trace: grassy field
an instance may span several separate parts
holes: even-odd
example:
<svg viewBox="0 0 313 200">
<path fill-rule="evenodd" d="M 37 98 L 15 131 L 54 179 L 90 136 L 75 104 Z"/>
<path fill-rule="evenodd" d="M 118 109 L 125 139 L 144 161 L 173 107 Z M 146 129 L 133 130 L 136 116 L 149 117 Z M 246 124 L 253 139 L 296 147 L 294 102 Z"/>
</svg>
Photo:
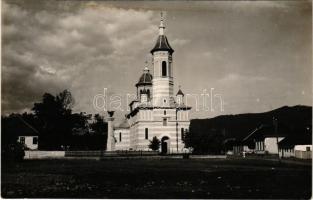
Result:
<svg viewBox="0 0 313 200">
<path fill-rule="evenodd" d="M 311 198 L 311 166 L 288 164 L 280 164 L 274 161 L 233 159 L 216 160 L 147 160 L 140 160 L 42 160 L 24 161 L 20 163 L 2 163 L 2 197 L 7 198 L 126 198 L 298 198 Z"/>
</svg>

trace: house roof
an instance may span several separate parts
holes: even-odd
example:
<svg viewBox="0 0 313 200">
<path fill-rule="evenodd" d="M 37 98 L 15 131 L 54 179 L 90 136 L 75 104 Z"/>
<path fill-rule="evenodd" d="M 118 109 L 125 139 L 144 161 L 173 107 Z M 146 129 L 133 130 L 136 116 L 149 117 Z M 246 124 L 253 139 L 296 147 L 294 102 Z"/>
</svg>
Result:
<svg viewBox="0 0 313 200">
<path fill-rule="evenodd" d="M 37 136 L 39 135 L 39 131 L 38 131 L 32 126 L 23 119 L 20 117 L 18 117 L 23 125 L 24 125 L 25 129 L 26 130 L 24 134 L 19 134 L 22 136 Z"/>
<path fill-rule="evenodd" d="M 312 138 L 311 134 L 296 134 L 298 135 L 289 136 L 285 138 L 279 142 L 279 147 L 282 148 L 286 147 L 291 148 L 292 148 L 296 145 L 308 145 L 312 144 Z"/>
<path fill-rule="evenodd" d="M 275 128 L 273 125 L 267 125 L 263 124 L 255 129 L 247 136 L 243 139 L 243 142 L 247 142 L 251 140 L 262 140 L 267 137 L 281 137 L 285 136 L 284 129 L 284 127 L 282 127 L 278 126 L 276 131 Z"/>
<path fill-rule="evenodd" d="M 39 131 L 36 129 L 22 118 L 20 115 L 16 114 L 13 115 L 10 120 L 3 121 L 2 125 L 3 131 L 4 132 L 6 132 L 15 136 L 37 136 L 39 135 Z"/>
</svg>

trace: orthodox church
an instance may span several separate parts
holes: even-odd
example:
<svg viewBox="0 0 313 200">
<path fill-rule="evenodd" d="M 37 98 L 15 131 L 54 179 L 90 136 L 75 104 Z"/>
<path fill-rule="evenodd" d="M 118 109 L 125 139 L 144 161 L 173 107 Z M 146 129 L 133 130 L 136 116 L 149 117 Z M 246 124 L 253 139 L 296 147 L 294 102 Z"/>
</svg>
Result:
<svg viewBox="0 0 313 200">
<path fill-rule="evenodd" d="M 146 151 L 150 150 L 148 146 L 155 135 L 161 142 L 160 151 L 164 153 L 177 153 L 185 151 L 183 141 L 184 133 L 188 130 L 190 122 L 189 117 L 189 112 L 191 108 L 185 105 L 185 101 L 184 94 L 181 89 L 174 95 L 174 84 L 173 55 L 174 51 L 171 47 L 164 33 L 165 28 L 162 16 L 159 28 L 159 34 L 155 45 L 151 51 L 152 57 L 152 74 L 147 66 L 144 68 L 143 73 L 135 85 L 136 88 L 137 98 L 130 103 L 130 111 L 122 122 L 112 129 L 113 140 L 109 142 L 107 150 L 111 151 L 122 150 L 141 150 Z"/>
</svg>

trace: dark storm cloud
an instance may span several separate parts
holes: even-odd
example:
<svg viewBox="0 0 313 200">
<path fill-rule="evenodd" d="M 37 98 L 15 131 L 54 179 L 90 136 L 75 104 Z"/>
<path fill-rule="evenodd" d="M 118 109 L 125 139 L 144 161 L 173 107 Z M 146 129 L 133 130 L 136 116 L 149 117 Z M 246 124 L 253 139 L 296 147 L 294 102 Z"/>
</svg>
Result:
<svg viewBox="0 0 313 200">
<path fill-rule="evenodd" d="M 174 57 L 175 89 L 181 84 L 185 93 L 199 94 L 205 89 L 209 90 L 213 86 L 216 92 L 222 94 L 225 102 L 225 112 L 193 112 L 193 117 L 205 117 L 229 113 L 252 112 L 260 112 L 284 105 L 311 104 L 312 79 L 311 68 L 311 24 L 311 2 L 275 1 L 245 1 L 235 2 L 231 1 L 197 2 L 160 2 L 56 1 L 10 1 L 2 3 L 3 24 L 2 29 L 2 108 L 4 112 L 20 111 L 31 108 L 34 101 L 38 101 L 44 92 L 56 93 L 64 89 L 69 89 L 77 100 L 74 108 L 76 111 L 97 112 L 92 105 L 93 97 L 107 88 L 110 94 L 135 93 L 134 85 L 141 74 L 146 60 L 151 61 L 150 50 L 154 44 L 158 32 L 159 14 L 160 10 L 165 11 L 166 33 L 170 43 L 175 50 Z"/>
<path fill-rule="evenodd" d="M 50 9 L 50 10 L 25 9 L 26 4 L 13 4 L 3 3 L 3 16 L 4 20 L 3 29 L 3 62 L 2 69 L 3 99 L 2 103 L 4 111 L 17 111 L 31 108 L 33 101 L 39 99 L 44 92 L 51 92 L 55 93 L 63 89 L 67 88 L 71 89 L 73 93 L 79 95 L 84 93 L 88 101 L 92 100 L 93 93 L 86 95 L 86 90 L 90 91 L 90 87 L 95 88 L 100 91 L 103 86 L 100 82 L 103 78 L 113 83 L 113 79 L 100 76 L 93 78 L 97 74 L 105 72 L 107 73 L 116 71 L 117 66 L 121 69 L 125 68 L 127 65 L 120 61 L 120 57 L 128 58 L 138 56 L 131 52 L 133 46 L 140 50 L 145 44 L 143 38 L 152 34 L 153 27 L 150 23 L 151 13 L 142 13 L 132 10 L 118 13 L 118 9 L 106 8 L 97 9 L 89 8 L 80 9 L 75 12 L 63 12 L 59 10 Z M 100 88 L 94 85 L 100 83 Z M 139 33 L 136 29 L 140 29 Z"/>
</svg>

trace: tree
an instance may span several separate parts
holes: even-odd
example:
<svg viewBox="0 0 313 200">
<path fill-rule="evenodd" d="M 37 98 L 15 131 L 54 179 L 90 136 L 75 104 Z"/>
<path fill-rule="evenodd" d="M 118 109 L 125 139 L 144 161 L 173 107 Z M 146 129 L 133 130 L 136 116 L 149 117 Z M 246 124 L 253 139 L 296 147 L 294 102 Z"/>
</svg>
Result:
<svg viewBox="0 0 313 200">
<path fill-rule="evenodd" d="M 75 113 L 71 115 L 71 122 L 73 126 L 72 131 L 72 135 L 83 135 L 88 134 L 90 133 L 89 129 L 89 125 L 88 120 L 92 119 L 91 118 L 91 115 L 87 115 L 86 113 L 82 112 L 78 113 Z"/>
<path fill-rule="evenodd" d="M 16 142 L 8 145 L 2 146 L 1 155 L 3 160 L 8 161 L 20 161 L 24 159 L 25 154 L 24 149 L 24 145 L 19 143 L 15 141 Z"/>
<path fill-rule="evenodd" d="M 73 129 L 79 120 L 73 116 L 71 108 L 74 104 L 74 100 L 71 94 L 68 90 L 65 90 L 54 97 L 52 94 L 46 93 L 43 95 L 42 102 L 35 103 L 33 109 L 34 113 L 40 124 L 40 139 L 39 148 L 55 150 L 55 149 L 59 149 L 62 145 L 67 146 L 70 141 Z"/>
<path fill-rule="evenodd" d="M 67 111 L 65 110 L 71 110 L 75 102 L 75 101 L 70 92 L 71 91 L 65 90 L 63 91 L 56 96 L 56 101 L 60 104 L 63 109 L 63 110 Z"/>
<path fill-rule="evenodd" d="M 32 109 L 33 113 L 14 114 L 14 113 L 8 116 L 2 116 L 1 119 L 2 126 L 1 127 L 1 144 L 3 148 L 16 143 L 17 139 L 20 134 L 25 134 L 25 123 L 26 123 L 35 130 L 35 134 L 39 136 L 38 150 L 56 150 L 65 149 L 61 146 L 77 150 L 89 149 L 92 150 L 102 150 L 106 148 L 107 134 L 107 123 L 105 122 L 103 117 L 98 114 L 94 115 L 94 122 L 88 123 L 92 116 L 87 114 L 84 112 L 76 113 L 72 113 L 72 108 L 74 104 L 74 99 L 68 90 L 65 90 L 54 96 L 54 95 L 47 93 L 44 94 L 40 102 L 35 102 Z"/>
<path fill-rule="evenodd" d="M 104 117 L 98 114 L 95 114 L 94 117 L 94 123 L 93 121 L 90 125 L 90 127 L 94 134 L 98 135 L 102 135 L 107 133 L 107 123 L 104 121 Z"/>
<path fill-rule="evenodd" d="M 149 148 L 153 150 L 153 151 L 157 151 L 159 149 L 160 145 L 160 141 L 155 135 L 152 140 L 150 140 Z"/>
<path fill-rule="evenodd" d="M 223 134 L 223 130 L 211 129 L 207 131 L 198 131 L 194 129 L 195 128 L 191 126 L 188 132 L 185 133 L 185 137 L 183 139 L 186 148 L 193 148 L 193 153 L 196 154 L 219 154 L 223 153 L 224 149 L 224 145 L 223 142 L 225 139 Z"/>
</svg>

